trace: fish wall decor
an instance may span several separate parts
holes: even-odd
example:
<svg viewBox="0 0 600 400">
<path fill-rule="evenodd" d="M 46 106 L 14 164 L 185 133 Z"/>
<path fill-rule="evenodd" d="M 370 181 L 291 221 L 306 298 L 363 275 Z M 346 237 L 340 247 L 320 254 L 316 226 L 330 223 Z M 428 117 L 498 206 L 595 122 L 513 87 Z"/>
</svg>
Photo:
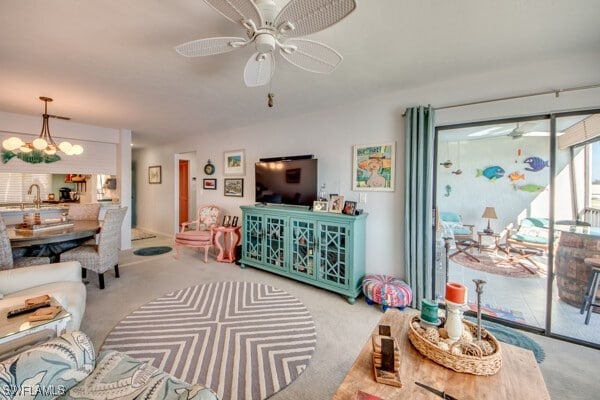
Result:
<svg viewBox="0 0 600 400">
<path fill-rule="evenodd" d="M 445 188 L 446 192 L 444 196 L 447 197 L 449 197 L 451 193 L 452 189 L 453 188 L 449 185 L 446 185 Z"/>
<path fill-rule="evenodd" d="M 537 172 L 541 170 L 546 167 L 549 167 L 549 161 L 545 161 L 539 157 L 530 157 L 522 161 L 526 164 L 529 164 L 529 167 L 525 167 L 525 170 L 535 172 Z"/>
<path fill-rule="evenodd" d="M 450 160 L 446 160 L 445 162 L 439 164 L 445 168 L 450 168 L 453 164 Z"/>
<path fill-rule="evenodd" d="M 534 184 L 526 184 L 528 185 L 519 186 L 518 189 L 522 191 L 529 192 L 534 193 L 532 192 L 536 192 L 543 191 L 545 188 L 545 186 Z"/>
<path fill-rule="evenodd" d="M 476 177 L 483 176 L 490 180 L 490 181 L 494 181 L 504 176 L 505 170 L 499 166 L 491 166 L 481 170 L 482 169 L 477 169 Z"/>
<path fill-rule="evenodd" d="M 517 171 L 515 171 L 509 175 L 508 176 L 511 182 L 513 182 L 519 180 L 525 180 L 525 175 L 523 172 L 522 174 Z"/>
<path fill-rule="evenodd" d="M 460 169 L 458 169 L 454 171 L 451 171 L 452 174 L 458 175 L 462 174 L 463 171 Z"/>
</svg>

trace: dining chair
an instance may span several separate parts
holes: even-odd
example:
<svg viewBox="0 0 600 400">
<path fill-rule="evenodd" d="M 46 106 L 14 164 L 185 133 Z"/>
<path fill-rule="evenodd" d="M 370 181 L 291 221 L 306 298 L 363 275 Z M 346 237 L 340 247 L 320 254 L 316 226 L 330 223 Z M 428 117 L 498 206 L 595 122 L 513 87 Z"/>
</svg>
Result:
<svg viewBox="0 0 600 400">
<path fill-rule="evenodd" d="M 107 210 L 98 239 L 98 244 L 85 244 L 65 252 L 60 255 L 60 261 L 79 261 L 82 266 L 82 277 L 85 278 L 88 269 L 97 273 L 99 278 L 99 285 L 100 289 L 105 289 L 104 276 L 104 272 L 114 267 L 115 277 L 119 279 L 118 259 L 120 247 L 120 234 L 121 226 L 127 211 L 127 207 L 122 208 Z"/>
<path fill-rule="evenodd" d="M 214 253 L 214 239 L 215 233 L 213 228 L 219 225 L 221 217 L 221 208 L 215 205 L 206 205 L 198 208 L 197 215 L 195 220 L 182 223 L 180 231 L 175 236 L 175 257 L 179 258 L 180 247 L 185 246 L 199 249 L 204 248 L 204 263 L 208 262 L 208 250 L 212 247 Z"/>
<path fill-rule="evenodd" d="M 0 270 L 3 270 L 16 268 L 37 265 L 41 265 L 50 263 L 50 257 L 20 257 L 14 258 L 10 241 L 4 220 L 0 216 Z"/>
<path fill-rule="evenodd" d="M 68 220 L 98 220 L 101 206 L 100 203 L 70 203 L 68 211 Z"/>
</svg>

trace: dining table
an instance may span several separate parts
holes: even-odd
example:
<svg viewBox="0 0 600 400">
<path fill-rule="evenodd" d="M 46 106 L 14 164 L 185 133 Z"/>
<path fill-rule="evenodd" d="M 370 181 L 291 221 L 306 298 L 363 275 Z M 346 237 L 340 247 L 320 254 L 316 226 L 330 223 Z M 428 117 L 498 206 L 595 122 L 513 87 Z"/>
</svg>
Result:
<svg viewBox="0 0 600 400">
<path fill-rule="evenodd" d="M 93 238 L 100 230 L 102 225 L 102 221 L 94 220 L 78 220 L 74 221 L 68 221 L 62 224 L 45 228 L 33 230 L 29 229 L 24 229 L 19 225 L 12 225 L 7 227 L 7 231 L 13 252 L 19 252 L 25 256 L 48 256 L 55 259 L 62 252 L 79 245 L 89 239 Z"/>
</svg>

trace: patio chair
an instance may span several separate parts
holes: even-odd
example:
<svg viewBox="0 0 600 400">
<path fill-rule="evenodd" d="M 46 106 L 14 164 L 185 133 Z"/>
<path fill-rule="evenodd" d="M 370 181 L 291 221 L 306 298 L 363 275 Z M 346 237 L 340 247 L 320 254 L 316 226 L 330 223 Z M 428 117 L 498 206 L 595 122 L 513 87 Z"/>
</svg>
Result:
<svg viewBox="0 0 600 400">
<path fill-rule="evenodd" d="M 0 270 L 4 270 L 35 265 L 41 265 L 50 263 L 50 257 L 20 257 L 14 258 L 12 249 L 6 226 L 4 221 L 0 216 Z"/>
<path fill-rule="evenodd" d="M 215 233 L 213 228 L 218 226 L 221 219 L 221 209 L 215 205 L 206 205 L 198 208 L 197 213 L 197 218 L 192 221 L 182 223 L 180 232 L 176 233 L 175 238 L 175 257 L 179 258 L 180 247 L 184 246 L 191 247 L 198 249 L 204 248 L 204 263 L 208 262 L 208 250 L 212 247 L 214 252 L 214 239 Z"/>
<path fill-rule="evenodd" d="M 444 231 L 443 233 L 443 237 L 450 238 L 454 240 L 457 251 L 447 256 L 449 257 L 453 257 L 461 253 L 465 255 L 470 261 L 479 262 L 481 261 L 468 252 L 478 244 L 473 238 L 474 230 L 474 225 L 464 224 L 460 215 L 453 212 L 440 212 L 439 219 Z"/>
<path fill-rule="evenodd" d="M 518 252 L 522 249 L 526 249 L 530 248 L 537 249 L 547 252 L 549 244 L 548 242 L 549 230 L 549 220 L 546 218 L 529 217 L 523 219 L 520 223 L 518 229 L 507 229 L 507 236 L 505 248 L 505 252 L 509 254 L 511 250 Z"/>
<path fill-rule="evenodd" d="M 460 215 L 456 213 L 452 212 L 440 212 L 440 222 L 443 226 L 445 235 L 451 234 L 451 237 L 458 241 L 464 240 L 468 239 L 473 240 L 474 230 L 474 225 L 464 224 Z"/>
</svg>

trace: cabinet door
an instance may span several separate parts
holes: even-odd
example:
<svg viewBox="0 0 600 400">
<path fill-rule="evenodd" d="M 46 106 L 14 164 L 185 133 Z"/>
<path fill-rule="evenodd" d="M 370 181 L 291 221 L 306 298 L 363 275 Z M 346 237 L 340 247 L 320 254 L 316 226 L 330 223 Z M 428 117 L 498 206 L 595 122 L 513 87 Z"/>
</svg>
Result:
<svg viewBox="0 0 600 400">
<path fill-rule="evenodd" d="M 316 222 L 309 220 L 300 220 L 291 218 L 290 223 L 291 242 L 290 247 L 290 273 L 314 279 L 315 275 L 314 263 L 316 250 Z"/>
<path fill-rule="evenodd" d="M 267 265 L 276 269 L 286 270 L 285 260 L 286 258 L 285 250 L 286 232 L 286 218 L 276 216 L 266 215 L 264 220 L 265 228 L 263 240 L 264 240 L 264 257 L 263 262 Z"/>
<path fill-rule="evenodd" d="M 347 288 L 349 284 L 349 276 L 346 243 L 350 243 L 349 238 L 350 229 L 347 225 L 343 224 L 325 223 L 321 222 L 318 227 L 318 274 L 317 279 L 324 283 L 338 287 Z"/>
<path fill-rule="evenodd" d="M 263 258 L 263 236 L 264 228 L 263 217 L 262 215 L 252 214 L 249 213 L 244 215 L 243 232 L 244 230 L 243 247 L 244 253 L 242 258 L 258 262 L 262 262 Z"/>
</svg>

